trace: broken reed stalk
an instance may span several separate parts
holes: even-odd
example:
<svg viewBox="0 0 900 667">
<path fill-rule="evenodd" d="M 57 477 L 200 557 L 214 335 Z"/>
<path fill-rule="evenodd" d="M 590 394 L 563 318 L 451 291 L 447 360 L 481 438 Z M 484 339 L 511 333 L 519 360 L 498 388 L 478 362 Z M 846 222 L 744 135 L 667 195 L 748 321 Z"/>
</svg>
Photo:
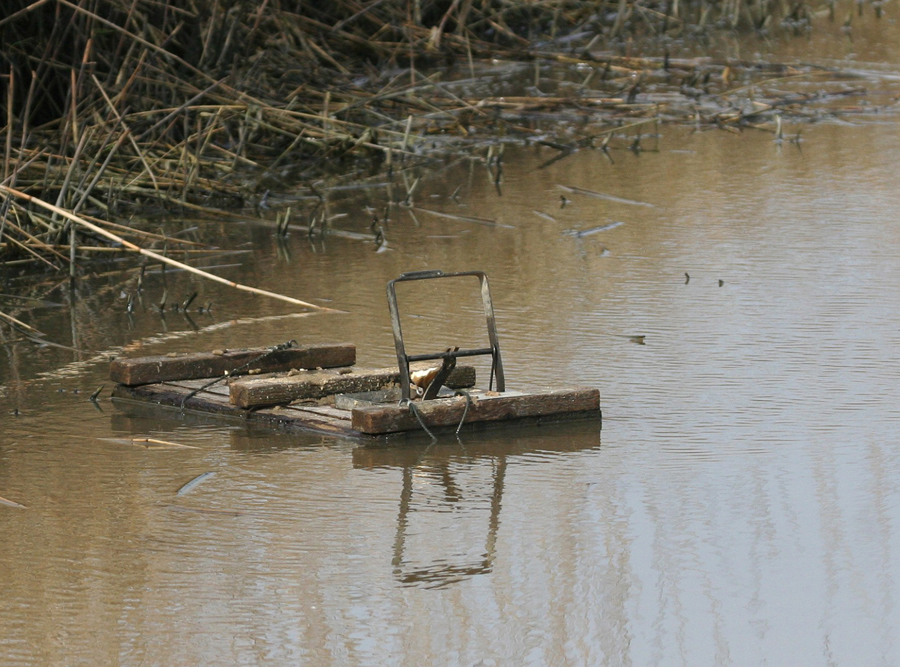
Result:
<svg viewBox="0 0 900 667">
<path fill-rule="evenodd" d="M 1 497 L 0 498 L 0 504 L 5 505 L 11 507 L 22 509 L 27 509 L 27 506 L 11 500 Z"/>
<path fill-rule="evenodd" d="M 0 311 L 0 318 L 17 328 L 21 328 L 26 330 L 32 334 L 38 336 L 43 336 L 44 334 L 38 330 L 12 316 Z"/>
<path fill-rule="evenodd" d="M 312 309 L 327 312 L 340 312 L 336 310 L 265 290 L 244 285 L 217 276 L 151 251 L 142 248 L 90 222 L 79 216 L 32 196 L 0 184 L 0 192 L 4 192 L 8 195 L 42 207 L 69 220 L 130 250 L 155 260 L 181 269 L 240 290 L 290 303 Z"/>
<path fill-rule="evenodd" d="M 14 117 L 14 101 L 15 79 L 15 71 L 10 70 L 7 95 L 7 122 L 6 139 L 3 172 L 3 179 L 4 183 L 9 177 L 12 139 L 13 134 L 12 130 Z"/>
<path fill-rule="evenodd" d="M 162 447 L 193 449 L 200 449 L 199 447 L 152 438 L 146 437 L 144 438 L 134 438 L 130 441 L 134 444 L 141 444 L 146 446 L 150 445 L 154 445 Z"/>
</svg>

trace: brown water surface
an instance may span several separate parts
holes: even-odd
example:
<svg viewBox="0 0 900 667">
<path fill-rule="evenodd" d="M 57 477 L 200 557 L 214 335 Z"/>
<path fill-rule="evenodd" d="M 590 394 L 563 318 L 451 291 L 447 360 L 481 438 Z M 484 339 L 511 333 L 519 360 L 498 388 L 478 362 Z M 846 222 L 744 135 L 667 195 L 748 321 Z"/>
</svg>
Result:
<svg viewBox="0 0 900 667">
<path fill-rule="evenodd" d="M 485 164 L 461 159 L 422 171 L 412 210 L 394 206 L 385 229 L 388 246 L 376 253 L 365 205 L 381 212 L 391 196 L 385 183 L 328 191 L 332 227 L 361 235 L 313 240 L 295 232 L 280 246 L 269 229 L 249 224 L 200 221 L 197 234 L 248 253 L 208 261 L 229 278 L 343 309 L 343 314 L 294 316 L 290 307 L 174 273 L 148 272 L 132 316 L 124 308 L 135 283 L 134 261 L 102 264 L 71 294 L 62 276 L 8 280 L 0 292 L 43 299 L 42 304 L 0 296 L 5 311 L 21 313 L 54 342 L 80 351 L 35 346 L 4 329 L 0 357 L 0 495 L 27 508 L 0 506 L 0 663 L 7 665 L 91 664 L 518 665 L 892 665 L 900 662 L 900 300 L 896 298 L 900 275 L 900 133 L 894 119 L 867 117 L 803 127 L 802 143 L 777 145 L 769 134 L 666 129 L 655 152 L 581 152 L 540 170 L 554 149 L 506 146 L 500 195 Z M 492 284 L 509 387 L 581 383 L 602 389 L 603 433 L 594 425 L 496 431 L 369 449 L 332 437 L 249 428 L 245 424 L 109 402 L 107 385 L 96 408 L 86 398 L 105 380 L 108 356 L 271 344 L 287 340 L 356 342 L 362 365 L 395 362 L 383 285 L 405 270 L 487 270 Z M 403 293 L 408 334 L 422 350 L 482 338 L 477 300 L 467 291 Z M 179 301 L 196 289 L 212 313 L 161 316 L 152 308 L 164 291 Z M 131 441 L 149 436 L 194 448 L 146 448 Z M 215 473 L 181 496 L 178 488 L 204 471 Z"/>
</svg>

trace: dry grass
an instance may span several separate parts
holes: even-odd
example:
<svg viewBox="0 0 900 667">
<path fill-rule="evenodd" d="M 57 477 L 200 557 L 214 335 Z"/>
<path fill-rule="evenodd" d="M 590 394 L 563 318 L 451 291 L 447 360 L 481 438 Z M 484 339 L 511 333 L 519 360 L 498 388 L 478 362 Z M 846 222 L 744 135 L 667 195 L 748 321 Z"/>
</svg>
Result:
<svg viewBox="0 0 900 667">
<path fill-rule="evenodd" d="M 575 107 L 585 110 L 607 127 L 560 146 L 562 152 L 590 145 L 606 149 L 612 132 L 623 125 L 676 120 L 737 128 L 766 112 L 804 106 L 805 100 L 783 96 L 766 100 L 749 116 L 739 101 L 729 102 L 727 94 L 748 70 L 767 77 L 816 76 L 818 71 L 782 67 L 610 55 L 610 46 L 634 39 L 669 40 L 718 28 L 803 28 L 809 21 L 805 0 L 665 0 L 645 2 L 641 0 L 335 0 L 331 1 L 147 0 L 4 0 L 0 23 L 0 73 L 5 91 L 1 107 L 2 183 L 104 227 L 136 209 L 145 212 L 173 207 L 201 209 L 239 207 L 263 191 L 266 179 L 286 164 L 312 170 L 344 159 L 363 160 L 387 170 L 407 158 L 424 155 L 435 135 L 458 137 L 461 144 L 474 133 L 534 135 L 528 115 Z M 78 245 L 104 245 L 106 240 L 67 218 L 9 195 L 0 195 L 0 259 L 30 262 L 60 268 L 74 264 Z M 565 95 L 527 94 L 501 99 L 441 80 L 440 66 L 455 62 L 458 70 L 475 74 L 490 57 L 535 64 L 535 88 L 540 84 L 540 63 L 583 66 L 584 81 Z M 654 101 L 652 93 L 661 84 L 680 92 L 682 105 Z M 701 109 L 695 99 L 715 93 L 720 101 L 716 109 Z M 118 227 L 116 232 L 140 242 L 141 235 Z"/>
</svg>

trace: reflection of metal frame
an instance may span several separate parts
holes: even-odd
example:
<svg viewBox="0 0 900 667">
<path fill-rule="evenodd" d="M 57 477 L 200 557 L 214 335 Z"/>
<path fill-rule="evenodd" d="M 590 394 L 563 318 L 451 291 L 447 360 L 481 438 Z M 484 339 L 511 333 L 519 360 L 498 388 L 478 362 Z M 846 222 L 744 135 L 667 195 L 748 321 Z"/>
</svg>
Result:
<svg viewBox="0 0 900 667">
<path fill-rule="evenodd" d="M 404 561 L 408 520 L 413 491 L 413 466 L 403 467 L 403 482 L 392 562 L 394 575 L 405 585 L 414 585 L 422 583 L 438 586 L 453 583 L 467 577 L 491 572 L 493 566 L 499 523 L 499 516 L 507 462 L 505 456 L 499 456 L 494 471 L 494 486 L 491 498 L 490 517 L 483 558 L 472 565 L 449 565 L 440 567 L 404 569 Z M 445 488 L 450 501 L 455 503 L 460 497 L 449 471 L 449 462 L 445 462 L 442 467 Z"/>
<path fill-rule="evenodd" d="M 492 389 L 496 377 L 497 390 L 501 392 L 505 391 L 505 383 L 494 314 L 488 279 L 484 272 L 476 271 L 445 273 L 439 270 L 404 273 L 398 278 L 387 282 L 387 293 L 399 369 L 401 378 L 410 378 L 409 366 L 410 362 L 474 356 L 492 356 L 491 376 L 488 389 Z M 491 347 L 456 350 L 437 353 L 407 355 L 405 350 L 396 295 L 396 283 L 429 279 L 463 277 L 472 276 L 479 278 L 489 339 Z M 410 400 L 410 383 L 401 381 L 402 399 Z"/>
<path fill-rule="evenodd" d="M 538 429 L 530 428 L 504 433 L 491 432 L 473 433 L 467 444 L 449 442 L 424 447 L 400 445 L 394 446 L 357 447 L 352 450 L 353 468 L 369 470 L 395 470 L 403 475 L 391 561 L 393 574 L 401 586 L 439 587 L 451 585 L 470 576 L 490 573 L 495 563 L 500 513 L 508 463 L 519 457 L 535 452 L 564 455 L 601 447 L 600 432 L 595 421 L 576 421 L 546 425 Z M 413 563 L 405 560 L 407 553 L 407 533 L 412 514 L 423 509 L 414 503 L 416 470 L 433 470 L 440 478 L 435 482 L 443 487 L 445 502 L 457 506 L 463 498 L 463 493 L 452 473 L 453 465 L 475 464 L 489 459 L 493 467 L 493 488 L 490 499 L 490 510 L 483 555 L 473 557 L 471 562 L 458 565 L 449 565 L 443 561 Z M 478 494 L 480 501 L 486 497 Z"/>
</svg>

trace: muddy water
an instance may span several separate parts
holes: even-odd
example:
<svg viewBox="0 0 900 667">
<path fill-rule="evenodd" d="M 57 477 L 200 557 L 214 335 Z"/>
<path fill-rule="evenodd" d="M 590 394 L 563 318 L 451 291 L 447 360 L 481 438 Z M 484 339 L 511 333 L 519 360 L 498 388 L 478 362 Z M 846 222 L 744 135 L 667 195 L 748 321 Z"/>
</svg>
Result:
<svg viewBox="0 0 900 667">
<path fill-rule="evenodd" d="M 893 121 L 806 126 L 801 145 L 775 145 L 770 134 L 666 130 L 656 152 L 579 153 L 541 170 L 553 149 L 507 147 L 500 195 L 483 163 L 449 162 L 422 173 L 413 211 L 394 209 L 384 231 L 389 245 L 376 253 L 365 205 L 381 211 L 390 195 L 385 184 L 328 192 L 332 227 L 365 235 L 313 241 L 295 233 L 279 246 L 268 229 L 248 224 L 201 221 L 197 233 L 250 253 L 209 260 L 221 275 L 341 309 L 343 314 L 296 316 L 284 305 L 199 282 L 184 273 L 148 273 L 133 315 L 125 313 L 126 296 L 136 285 L 131 263 L 100 263 L 72 297 L 61 277 L 8 281 L 1 291 L 44 300 L 1 302 L 68 350 L 12 341 L 0 349 L 0 495 L 27 508 L 0 506 L 0 662 L 7 664 L 609 665 L 790 664 L 888 665 L 900 663 L 900 388 L 900 242 L 899 131 Z M 86 399 L 105 379 L 107 356 L 277 343 L 286 340 L 357 342 L 360 364 L 389 364 L 394 360 L 383 284 L 403 271 L 486 269 L 491 277 L 509 386 L 559 383 L 596 385 L 602 392 L 604 425 L 503 431 L 369 449 L 332 437 L 249 429 L 245 424 L 111 403 L 106 387 L 96 408 Z M 411 290 L 401 295 L 410 335 L 422 350 L 480 338 L 477 300 L 461 288 L 445 292 Z M 161 318 L 152 307 L 166 289 L 171 301 L 199 289 L 198 303 L 214 302 L 212 313 Z M 131 441 L 153 437 L 193 448 L 146 448 Z M 182 485 L 204 472 L 216 473 L 179 496 Z"/>
</svg>

